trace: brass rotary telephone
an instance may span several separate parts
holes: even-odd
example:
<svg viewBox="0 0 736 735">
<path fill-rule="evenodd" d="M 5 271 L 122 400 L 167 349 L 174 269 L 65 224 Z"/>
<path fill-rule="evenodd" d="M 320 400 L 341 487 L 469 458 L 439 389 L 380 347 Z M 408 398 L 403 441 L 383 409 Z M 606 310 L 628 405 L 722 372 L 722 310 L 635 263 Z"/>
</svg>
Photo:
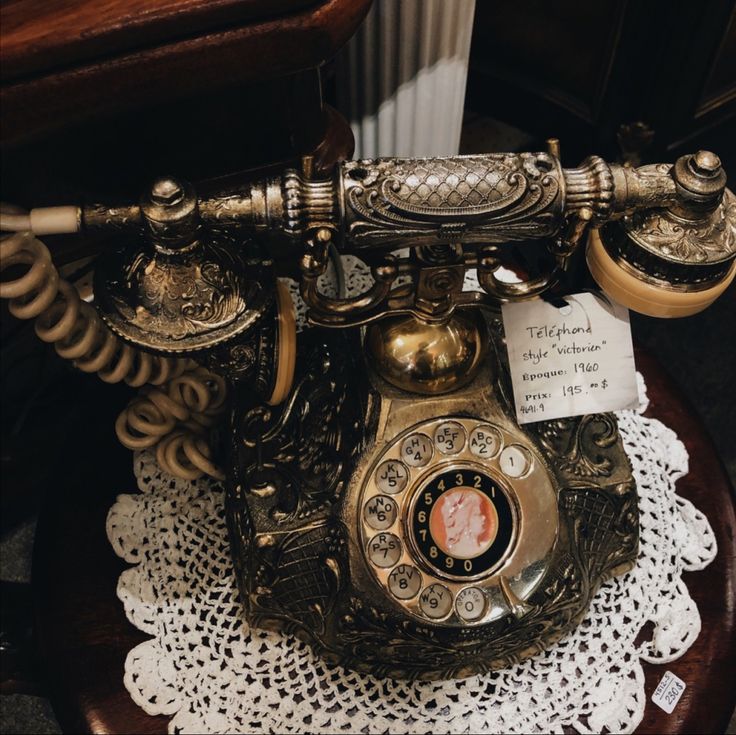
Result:
<svg viewBox="0 0 736 735">
<path fill-rule="evenodd" d="M 128 447 L 155 447 L 161 463 L 183 477 L 225 476 L 232 549 L 246 613 L 252 624 L 296 633 L 332 662 L 380 676 L 450 679 L 509 665 L 550 645 L 580 620 L 600 581 L 631 568 L 638 552 L 637 492 L 613 415 L 601 414 L 516 425 L 498 304 L 547 294 L 566 277 L 572 257 L 587 235 L 587 263 L 594 278 L 611 297 L 635 310 L 658 316 L 683 316 L 701 310 L 719 296 L 736 275 L 736 204 L 717 156 L 704 150 L 669 164 L 627 168 L 591 156 L 577 168 L 563 169 L 553 146 L 548 153 L 493 154 L 435 159 L 393 159 L 341 162 L 327 179 L 314 179 L 309 164 L 200 198 L 189 183 L 166 177 L 155 182 L 137 205 L 47 208 L 3 215 L 3 228 L 22 232 L 0 242 L 0 266 L 26 264 L 25 275 L 0 286 L 17 317 L 37 317 L 37 333 L 83 369 L 145 388 L 120 417 L 117 431 Z M 32 234 L 97 229 L 116 231 L 119 244 L 101 252 L 95 267 L 95 313 L 54 271 L 47 249 Z M 334 252 L 355 255 L 370 267 L 373 285 L 357 296 L 328 296 L 318 286 Z M 294 266 L 311 327 L 296 338 L 291 298 L 274 274 L 274 261 Z M 538 265 L 519 268 L 518 256 L 534 250 L 534 240 L 543 245 Z M 466 271 L 477 271 L 478 290 L 462 290 Z M 503 267 L 514 264 L 523 277 L 502 278 Z M 219 444 L 206 440 L 219 425 Z"/>
</svg>

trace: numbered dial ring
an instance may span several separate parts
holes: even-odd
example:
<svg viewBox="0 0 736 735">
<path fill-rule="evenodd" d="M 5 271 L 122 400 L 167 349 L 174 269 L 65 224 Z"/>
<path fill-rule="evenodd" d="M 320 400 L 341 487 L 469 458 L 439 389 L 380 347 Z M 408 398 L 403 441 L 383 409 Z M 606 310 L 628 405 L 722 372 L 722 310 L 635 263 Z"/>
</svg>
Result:
<svg viewBox="0 0 736 735">
<path fill-rule="evenodd" d="M 420 422 L 395 435 L 366 468 L 358 500 L 358 521 L 366 566 L 387 597 L 412 617 L 438 626 L 481 625 L 514 612 L 514 600 L 526 600 L 543 577 L 558 527 L 557 497 L 543 460 L 523 432 L 515 426 L 485 418 L 448 415 Z M 514 592 L 512 600 L 504 590 Z"/>
</svg>

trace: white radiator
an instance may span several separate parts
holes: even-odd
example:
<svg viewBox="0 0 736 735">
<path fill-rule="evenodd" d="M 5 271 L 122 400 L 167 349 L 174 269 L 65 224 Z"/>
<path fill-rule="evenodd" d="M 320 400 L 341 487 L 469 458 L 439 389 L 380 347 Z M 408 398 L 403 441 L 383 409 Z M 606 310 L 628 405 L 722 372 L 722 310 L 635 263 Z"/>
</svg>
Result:
<svg viewBox="0 0 736 735">
<path fill-rule="evenodd" d="M 338 106 L 350 121 L 356 140 L 355 158 L 371 158 L 383 156 L 435 156 L 457 154 L 460 138 L 475 0 L 375 0 L 374 5 L 361 27 L 338 59 L 336 69 L 337 76 Z"/>
</svg>

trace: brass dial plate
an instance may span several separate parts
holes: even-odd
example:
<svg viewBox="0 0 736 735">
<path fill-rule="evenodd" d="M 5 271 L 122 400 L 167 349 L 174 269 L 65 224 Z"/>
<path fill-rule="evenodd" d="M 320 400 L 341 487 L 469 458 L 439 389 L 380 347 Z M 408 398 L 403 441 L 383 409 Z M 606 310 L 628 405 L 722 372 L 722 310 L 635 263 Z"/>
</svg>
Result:
<svg viewBox="0 0 736 735">
<path fill-rule="evenodd" d="M 359 519 L 361 546 L 373 577 L 389 598 L 406 612 L 426 622 L 451 626 L 482 625 L 513 611 L 514 603 L 528 598 L 543 574 L 558 532 L 557 498 L 544 461 L 520 430 L 516 432 L 479 418 L 444 417 L 416 424 L 392 439 L 375 459 L 360 491 Z M 465 531 L 461 521 L 453 545 L 449 535 L 442 533 L 453 514 L 465 513 L 465 523 L 475 523 L 479 531 Z M 516 600 L 507 599 L 510 589 Z"/>
</svg>

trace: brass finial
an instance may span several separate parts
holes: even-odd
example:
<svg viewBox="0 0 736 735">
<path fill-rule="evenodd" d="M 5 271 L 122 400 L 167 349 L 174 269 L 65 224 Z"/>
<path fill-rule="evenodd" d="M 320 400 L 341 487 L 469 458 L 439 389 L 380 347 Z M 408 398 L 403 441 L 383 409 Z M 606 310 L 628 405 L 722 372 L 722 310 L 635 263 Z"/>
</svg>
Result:
<svg viewBox="0 0 736 735">
<path fill-rule="evenodd" d="M 712 176 L 717 174 L 721 166 L 720 158 L 716 154 L 709 151 L 700 150 L 690 160 L 690 166 L 694 173 L 707 176 Z"/>
<path fill-rule="evenodd" d="M 558 159 L 561 157 L 561 153 L 560 142 L 558 138 L 550 138 L 546 140 L 547 149 L 548 153 Z"/>
<path fill-rule="evenodd" d="M 169 177 L 156 179 L 151 188 L 151 200 L 160 205 L 173 205 L 179 203 L 184 196 L 184 190 L 178 181 Z"/>
</svg>

